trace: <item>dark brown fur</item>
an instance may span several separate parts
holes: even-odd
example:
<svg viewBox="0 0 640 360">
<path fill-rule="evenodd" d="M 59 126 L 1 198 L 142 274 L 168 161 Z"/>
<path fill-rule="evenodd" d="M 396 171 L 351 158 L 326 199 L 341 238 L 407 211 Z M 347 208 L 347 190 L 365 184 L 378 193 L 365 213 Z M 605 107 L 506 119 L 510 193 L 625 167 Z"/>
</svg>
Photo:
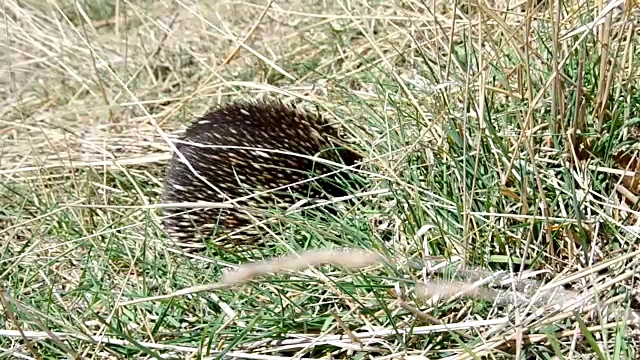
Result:
<svg viewBox="0 0 640 360">
<path fill-rule="evenodd" d="M 361 158 L 355 153 L 341 148 L 338 156 L 333 142 L 337 137 L 336 129 L 327 125 L 322 119 L 278 102 L 260 102 L 250 103 L 238 102 L 218 108 L 195 121 L 180 140 L 203 145 L 231 146 L 266 149 L 249 149 L 200 147 L 176 141 L 176 146 L 199 175 L 225 194 L 227 198 L 201 180 L 174 154 L 166 175 L 163 202 L 221 202 L 284 186 L 288 187 L 262 197 L 249 199 L 238 203 L 242 208 L 227 209 L 213 208 L 206 209 L 168 208 L 164 211 L 166 230 L 179 245 L 202 247 L 203 237 L 216 238 L 236 231 L 255 223 L 243 210 L 247 210 L 258 219 L 262 220 L 259 209 L 276 206 L 289 206 L 301 198 L 318 198 L 323 191 L 332 196 L 343 196 L 345 192 L 329 180 L 318 179 L 321 188 L 310 186 L 309 182 L 290 187 L 292 183 L 312 178 L 309 173 L 313 171 L 315 175 L 337 170 L 303 157 L 266 151 L 277 150 L 310 156 L 317 156 L 348 165 L 352 165 Z M 228 238 L 230 244 L 255 241 L 261 231 L 260 227 L 253 226 Z M 330 150 L 320 154 L 325 148 Z"/>
</svg>

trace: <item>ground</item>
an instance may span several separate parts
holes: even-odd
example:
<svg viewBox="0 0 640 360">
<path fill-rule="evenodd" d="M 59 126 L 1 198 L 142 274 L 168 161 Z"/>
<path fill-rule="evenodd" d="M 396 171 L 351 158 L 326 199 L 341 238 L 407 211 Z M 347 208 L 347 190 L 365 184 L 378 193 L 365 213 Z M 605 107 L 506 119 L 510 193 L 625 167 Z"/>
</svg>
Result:
<svg viewBox="0 0 640 360">
<path fill-rule="evenodd" d="M 634 1 L 597 2 L 582 0 L 534 2 L 356 1 L 85 1 L 3 1 L 3 29 L 0 33 L 0 274 L 0 351 L 5 357 L 25 359 L 91 358 L 384 359 L 491 359 L 638 359 L 639 268 L 637 148 L 640 13 Z M 245 253 L 212 248 L 203 253 L 187 255 L 172 245 L 162 228 L 159 197 L 170 150 L 167 141 L 180 135 L 190 121 L 213 106 L 235 100 L 267 97 L 293 101 L 338 123 L 365 158 L 360 174 L 368 183 L 332 216 L 322 211 L 282 216 L 268 245 Z"/>
</svg>

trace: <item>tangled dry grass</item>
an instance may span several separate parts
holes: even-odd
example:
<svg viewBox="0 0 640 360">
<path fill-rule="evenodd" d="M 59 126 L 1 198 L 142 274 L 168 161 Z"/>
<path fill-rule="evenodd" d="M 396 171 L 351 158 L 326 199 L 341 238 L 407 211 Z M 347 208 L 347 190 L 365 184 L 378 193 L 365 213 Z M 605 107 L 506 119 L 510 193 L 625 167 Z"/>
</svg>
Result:
<svg viewBox="0 0 640 360">
<path fill-rule="evenodd" d="M 634 1 L 493 2 L 347 1 L 126 1 L 8 0 L 0 6 L 4 28 L 0 33 L 0 298 L 0 353 L 11 358 L 210 358 L 269 359 L 358 358 L 375 359 L 568 358 L 638 358 L 639 260 L 637 189 L 638 37 L 639 9 Z M 294 100 L 316 107 L 345 126 L 365 154 L 370 187 L 334 219 L 319 211 L 317 218 L 289 214 L 274 231 L 271 246 L 241 255 L 213 249 L 203 254 L 185 254 L 169 246 L 156 211 L 166 163 L 171 156 L 168 141 L 180 135 L 187 122 L 219 102 L 268 96 Z"/>
</svg>

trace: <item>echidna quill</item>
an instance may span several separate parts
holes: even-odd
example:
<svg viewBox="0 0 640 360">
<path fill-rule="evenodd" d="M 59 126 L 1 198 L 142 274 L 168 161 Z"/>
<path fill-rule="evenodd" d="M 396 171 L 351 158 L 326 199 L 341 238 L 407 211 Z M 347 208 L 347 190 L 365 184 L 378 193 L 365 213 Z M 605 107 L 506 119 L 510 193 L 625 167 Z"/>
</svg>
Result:
<svg viewBox="0 0 640 360">
<path fill-rule="evenodd" d="M 176 153 L 172 156 L 166 176 L 162 203 L 207 202 L 221 203 L 225 201 L 244 198 L 236 203 L 237 208 L 201 208 L 173 207 L 165 208 L 163 215 L 166 231 L 177 244 L 186 248 L 204 246 L 204 239 L 227 239 L 226 244 L 249 243 L 264 233 L 263 229 L 255 224 L 255 220 L 261 221 L 266 213 L 258 210 L 276 207 L 287 207 L 302 199 L 314 199 L 347 195 L 336 179 L 345 175 L 337 168 L 308 157 L 317 157 L 350 166 L 361 160 L 359 154 L 337 146 L 338 131 L 321 118 L 278 101 L 238 102 L 219 107 L 193 122 L 175 146 L 198 175 L 194 174 Z"/>
</svg>

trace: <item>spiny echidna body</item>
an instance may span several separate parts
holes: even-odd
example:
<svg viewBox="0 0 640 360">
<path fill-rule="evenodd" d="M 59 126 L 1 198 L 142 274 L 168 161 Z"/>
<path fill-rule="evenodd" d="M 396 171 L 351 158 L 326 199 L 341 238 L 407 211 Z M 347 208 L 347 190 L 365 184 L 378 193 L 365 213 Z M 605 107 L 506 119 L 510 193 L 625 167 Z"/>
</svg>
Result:
<svg viewBox="0 0 640 360">
<path fill-rule="evenodd" d="M 255 210 L 278 206 L 289 206 L 302 198 L 317 198 L 323 192 L 331 196 L 342 196 L 347 194 L 335 182 L 338 169 L 308 158 L 314 156 L 350 166 L 361 160 L 357 154 L 349 150 L 336 148 L 337 130 L 318 117 L 277 101 L 273 102 L 238 102 L 220 107 L 195 121 L 175 146 L 199 176 L 195 175 L 178 155 L 174 154 L 166 174 L 163 198 L 163 203 L 192 202 L 222 202 L 236 199 L 250 197 L 237 203 L 241 208 L 189 208 L 169 207 L 164 210 L 164 222 L 167 233 L 180 245 L 186 247 L 204 247 L 203 239 L 227 238 L 227 244 L 236 244 L 254 241 L 262 229 L 254 223 L 262 219 Z M 313 178 L 319 186 L 313 186 L 308 180 Z M 280 188 L 274 192 L 263 193 L 276 188 Z M 261 192 L 259 198 L 250 196 Z M 323 174 L 329 174 L 323 178 L 316 178 Z"/>
</svg>

